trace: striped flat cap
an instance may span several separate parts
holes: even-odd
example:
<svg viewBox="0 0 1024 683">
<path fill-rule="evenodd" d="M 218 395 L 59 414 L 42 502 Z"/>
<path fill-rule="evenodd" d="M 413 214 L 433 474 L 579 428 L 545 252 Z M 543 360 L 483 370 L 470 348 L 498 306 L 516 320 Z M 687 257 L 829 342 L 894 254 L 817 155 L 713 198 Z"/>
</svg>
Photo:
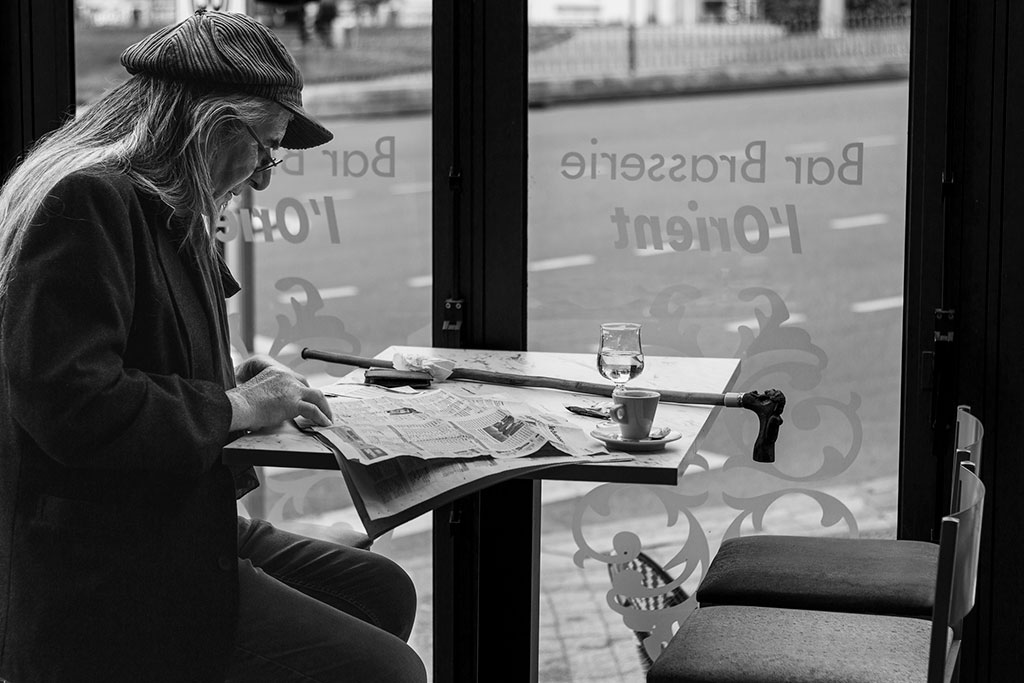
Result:
<svg viewBox="0 0 1024 683">
<path fill-rule="evenodd" d="M 303 110 L 301 95 L 303 80 L 295 61 L 270 29 L 246 15 L 201 9 L 181 23 L 165 27 L 127 48 L 121 55 L 121 62 L 130 74 L 146 74 L 172 80 L 203 84 L 273 100 L 294 114 L 281 143 L 282 147 L 293 149 L 307 149 L 330 141 L 334 135 Z"/>
</svg>

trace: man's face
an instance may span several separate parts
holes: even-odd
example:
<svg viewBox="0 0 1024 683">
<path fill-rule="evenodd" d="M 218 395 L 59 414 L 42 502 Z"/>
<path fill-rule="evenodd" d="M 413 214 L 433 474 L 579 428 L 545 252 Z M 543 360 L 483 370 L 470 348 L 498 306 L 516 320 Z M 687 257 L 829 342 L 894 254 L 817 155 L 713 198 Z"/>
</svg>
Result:
<svg viewBox="0 0 1024 683">
<path fill-rule="evenodd" d="M 232 134 L 215 154 L 210 167 L 211 179 L 213 183 L 213 194 L 218 205 L 223 205 L 235 195 L 239 194 L 247 183 L 257 190 L 263 190 L 269 185 L 271 173 L 269 168 L 258 172 L 255 170 L 271 163 L 270 154 L 279 148 L 290 118 L 282 108 L 281 115 L 251 126 L 251 133 L 243 127 L 238 134 Z"/>
</svg>

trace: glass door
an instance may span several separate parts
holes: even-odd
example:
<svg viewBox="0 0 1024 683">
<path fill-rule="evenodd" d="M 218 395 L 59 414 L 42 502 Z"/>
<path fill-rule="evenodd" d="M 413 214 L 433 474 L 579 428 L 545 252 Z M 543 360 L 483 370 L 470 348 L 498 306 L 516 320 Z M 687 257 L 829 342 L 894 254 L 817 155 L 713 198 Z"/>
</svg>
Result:
<svg viewBox="0 0 1024 683">
<path fill-rule="evenodd" d="M 692 598 L 651 618 L 621 604 L 628 596 L 624 583 L 613 591 L 608 569 L 597 557 L 611 550 L 615 534 L 627 533 L 691 595 L 723 539 L 756 533 L 894 537 L 896 529 L 908 96 L 909 18 L 908 3 L 822 3 L 809 14 L 796 12 L 796 3 L 738 2 L 595 2 L 585 13 L 547 2 L 531 4 L 529 155 L 529 349 L 596 353 L 601 322 L 640 322 L 648 368 L 661 356 L 740 357 L 736 392 L 778 388 L 788 397 L 774 465 L 755 464 L 750 457 L 758 421 L 746 410 L 722 409 L 703 444 L 684 458 L 677 487 L 544 482 L 543 495 L 540 681 L 584 681 L 603 670 L 606 680 L 636 680 L 642 665 L 634 630 L 657 631 L 646 650 L 655 657 L 676 622 L 695 606 Z"/>
</svg>

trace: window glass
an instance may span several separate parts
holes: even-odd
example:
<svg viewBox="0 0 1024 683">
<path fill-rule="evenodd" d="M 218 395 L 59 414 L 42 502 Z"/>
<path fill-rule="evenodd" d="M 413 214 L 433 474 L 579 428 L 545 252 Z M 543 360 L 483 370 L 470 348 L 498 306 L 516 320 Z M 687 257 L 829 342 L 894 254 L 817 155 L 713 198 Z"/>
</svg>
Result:
<svg viewBox="0 0 1024 683">
<path fill-rule="evenodd" d="M 118 61 L 122 50 L 159 27 L 180 20 L 200 6 L 246 12 L 272 28 L 297 61 L 305 82 L 304 105 L 334 133 L 334 141 L 314 150 L 273 152 L 281 161 L 267 190 L 239 197 L 226 211 L 218 232 L 229 264 L 245 289 L 229 301 L 233 350 L 239 359 L 252 351 L 268 354 L 307 376 L 312 386 L 324 386 L 352 369 L 301 359 L 303 347 L 373 356 L 391 344 L 430 345 L 431 97 L 430 2 L 353 2 L 346 0 L 311 2 L 265 2 L 169 0 L 77 0 L 75 7 L 75 56 L 78 105 L 85 108 L 105 90 L 128 77 Z M 261 468 L 262 486 L 242 500 L 241 511 L 307 535 L 331 538 L 348 528 L 362 528 L 339 472 Z M 395 559 L 411 574 L 422 600 L 411 642 L 430 669 L 430 605 L 431 579 L 429 526 L 412 524 L 375 541 L 374 549 Z"/>
<path fill-rule="evenodd" d="M 657 629 L 663 637 L 694 605 L 692 599 L 650 620 L 631 607 L 610 608 L 609 568 L 594 556 L 611 550 L 615 534 L 628 533 L 692 595 L 723 538 L 756 533 L 894 537 L 896 528 L 910 3 L 894 1 L 794 2 L 748 0 L 673 2 L 530 3 L 531 34 L 548 37 L 530 52 L 529 183 L 529 349 L 596 354 L 602 322 L 640 322 L 648 369 L 662 356 L 737 357 L 742 362 L 733 391 L 779 389 L 788 397 L 774 465 L 759 465 L 750 458 L 758 420 L 744 409 L 722 409 L 696 453 L 688 454 L 676 487 L 548 482 L 543 485 L 541 617 L 541 680 L 588 680 L 587 672 L 618 672 L 622 680 L 636 680 L 643 666 L 633 631 Z M 629 383 L 643 387 L 643 373 Z"/>
</svg>

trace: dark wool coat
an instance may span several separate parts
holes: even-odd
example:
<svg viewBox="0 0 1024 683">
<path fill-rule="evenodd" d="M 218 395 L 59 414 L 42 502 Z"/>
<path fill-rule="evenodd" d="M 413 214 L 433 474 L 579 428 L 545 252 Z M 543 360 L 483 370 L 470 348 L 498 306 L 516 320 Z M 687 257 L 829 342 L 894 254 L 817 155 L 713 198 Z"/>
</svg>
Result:
<svg viewBox="0 0 1024 683">
<path fill-rule="evenodd" d="M 221 448 L 229 439 L 231 408 L 224 391 L 231 365 L 226 353 L 224 286 L 212 260 L 202 268 L 192 250 L 180 250 L 181 227 L 161 200 L 135 189 L 125 177 L 75 174 L 56 186 L 25 238 L 6 300 L 0 331 L 0 675 L 15 683 L 70 681 L 223 681 L 237 614 L 236 492 L 231 471 L 220 463 Z"/>
</svg>

